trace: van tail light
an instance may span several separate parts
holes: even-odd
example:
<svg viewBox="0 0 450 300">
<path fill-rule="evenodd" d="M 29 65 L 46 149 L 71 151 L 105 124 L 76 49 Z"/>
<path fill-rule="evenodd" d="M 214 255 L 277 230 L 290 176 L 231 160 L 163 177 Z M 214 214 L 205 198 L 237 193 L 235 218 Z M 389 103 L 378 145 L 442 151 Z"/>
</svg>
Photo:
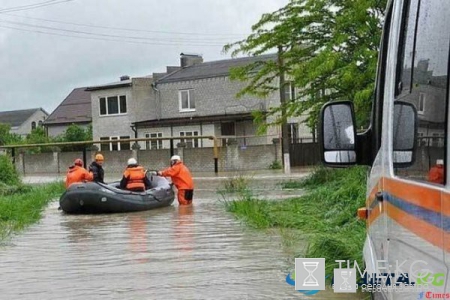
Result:
<svg viewBox="0 0 450 300">
<path fill-rule="evenodd" d="M 357 215 L 360 220 L 366 220 L 368 217 L 368 209 L 365 207 L 361 208 L 360 207 L 357 211 Z"/>
</svg>

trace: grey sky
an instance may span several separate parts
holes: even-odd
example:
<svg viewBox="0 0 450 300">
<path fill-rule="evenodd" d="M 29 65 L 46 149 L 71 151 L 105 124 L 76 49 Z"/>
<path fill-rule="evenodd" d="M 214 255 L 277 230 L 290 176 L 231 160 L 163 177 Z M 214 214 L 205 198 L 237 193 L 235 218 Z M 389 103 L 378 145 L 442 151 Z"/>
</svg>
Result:
<svg viewBox="0 0 450 300">
<path fill-rule="evenodd" d="M 256 23 L 263 13 L 271 12 L 285 5 L 289 0 L 121 0 L 0 0 L 0 83 L 0 111 L 41 107 L 51 113 L 73 88 L 117 81 L 121 75 L 140 76 L 163 71 L 166 65 L 178 65 L 180 52 L 203 54 L 205 61 L 229 58 L 229 54 L 222 54 L 222 46 L 228 42 L 235 41 L 249 33 L 252 24 Z M 4 9 L 35 4 L 53 4 L 33 9 L 12 12 Z M 108 27 L 103 28 L 67 24 L 37 20 L 37 18 L 56 21 Z M 136 43 L 128 43 L 114 36 L 126 36 Z M 87 37 L 91 39 L 67 37 L 67 35 Z M 49 32 L 57 35 L 43 34 L 36 31 Z M 178 32 L 183 34 L 167 34 L 162 32 Z M 120 30 L 116 28 L 129 28 L 137 30 Z M 63 29 L 67 31 L 57 31 L 49 28 Z M 101 39 L 118 40 L 123 41 L 106 41 Z M 160 33 L 145 32 L 154 30 Z M 199 33 L 194 35 L 188 33 Z"/>
</svg>

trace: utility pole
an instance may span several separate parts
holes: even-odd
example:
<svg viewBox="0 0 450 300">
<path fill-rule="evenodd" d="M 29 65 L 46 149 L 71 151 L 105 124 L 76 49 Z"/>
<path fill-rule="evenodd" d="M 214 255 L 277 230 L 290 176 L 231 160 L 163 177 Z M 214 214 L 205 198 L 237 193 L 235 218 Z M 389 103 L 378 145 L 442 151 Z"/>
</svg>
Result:
<svg viewBox="0 0 450 300">
<path fill-rule="evenodd" d="M 279 77 L 279 81 L 280 101 L 282 117 L 282 123 L 281 127 L 282 131 L 282 149 L 284 172 L 286 174 L 290 174 L 290 155 L 289 151 L 290 146 L 288 132 L 288 127 L 286 115 L 285 79 L 284 62 L 282 56 L 283 50 L 282 46 L 278 46 L 278 62 L 280 74 Z"/>
</svg>

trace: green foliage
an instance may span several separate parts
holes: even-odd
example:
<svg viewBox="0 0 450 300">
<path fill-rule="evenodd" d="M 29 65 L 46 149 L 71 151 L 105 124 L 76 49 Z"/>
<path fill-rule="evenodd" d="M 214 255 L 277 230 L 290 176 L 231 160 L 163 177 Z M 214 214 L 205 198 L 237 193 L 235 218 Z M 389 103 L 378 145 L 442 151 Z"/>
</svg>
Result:
<svg viewBox="0 0 450 300">
<path fill-rule="evenodd" d="M 274 170 L 281 169 L 282 169 L 283 166 L 282 165 L 278 160 L 274 160 L 269 166 L 269 168 Z"/>
<path fill-rule="evenodd" d="M 27 187 L 22 188 L 20 192 L 17 192 L 11 195 L 0 197 L 0 240 L 4 239 L 13 232 L 22 230 L 28 226 L 36 222 L 40 219 L 43 208 L 51 201 L 63 193 L 65 189 L 62 182 L 57 182 L 40 186 Z"/>
<path fill-rule="evenodd" d="M 224 184 L 224 185 L 223 189 L 219 189 L 218 193 L 244 193 L 249 190 L 249 188 L 250 178 L 246 176 L 242 175 L 238 175 L 228 179 L 227 180 Z"/>
<path fill-rule="evenodd" d="M 11 159 L 12 158 L 7 155 L 0 155 L 0 183 L 2 183 L 7 186 L 12 186 L 17 185 L 20 183 L 20 179 L 18 174 L 11 160 Z"/>
<path fill-rule="evenodd" d="M 17 144 L 21 143 L 22 139 L 21 136 L 16 134 L 10 133 L 10 129 L 11 129 L 10 125 L 6 124 L 0 123 L 0 145 Z"/>
<path fill-rule="evenodd" d="M 92 125 L 89 125 L 89 127 L 85 129 L 75 124 L 71 124 L 63 134 L 57 138 L 59 142 L 71 142 L 86 141 L 90 141 L 93 139 L 92 134 Z M 75 146 L 63 146 L 62 149 L 64 151 L 82 151 L 85 146 L 83 145 L 77 145 Z"/>
<path fill-rule="evenodd" d="M 366 125 L 368 121 L 377 63 L 378 52 L 386 0 L 343 0 L 338 2 L 330 0 L 290 0 L 286 6 L 274 12 L 264 15 L 252 28 L 253 33 L 243 40 L 225 46 L 223 51 L 231 51 L 233 56 L 241 54 L 257 56 L 281 47 L 280 57 L 284 63 L 279 63 L 276 58 L 267 59 L 233 70 L 231 75 L 233 79 L 245 81 L 248 85 L 238 93 L 238 97 L 247 94 L 265 97 L 279 89 L 276 83 L 281 72 L 285 72 L 287 79 L 293 81 L 299 90 L 295 98 L 304 100 L 288 102 L 286 106 L 286 117 L 299 115 L 308 111 L 307 124 L 314 129 L 320 108 L 327 101 L 344 99 L 354 101 L 359 126 Z M 276 117 L 274 123 L 282 123 L 281 107 L 272 107 L 267 113 Z"/>
<path fill-rule="evenodd" d="M 324 257 L 329 263 L 337 259 L 356 260 L 362 265 L 362 259 L 361 255 L 365 234 L 365 224 L 357 219 L 356 214 L 358 208 L 365 206 L 365 189 L 366 169 L 360 166 L 348 169 L 331 169 L 319 168 L 306 179 L 300 183 L 302 187 L 308 190 L 308 194 L 299 198 L 295 198 L 282 201 L 262 201 L 251 196 L 243 198 L 239 201 L 226 201 L 226 209 L 244 220 L 252 227 L 264 229 L 273 227 L 286 229 L 298 229 L 308 238 L 309 245 L 305 253 L 295 253 L 296 257 L 304 256 L 309 257 Z M 332 263 L 327 265 L 327 272 L 335 267 Z"/>
</svg>

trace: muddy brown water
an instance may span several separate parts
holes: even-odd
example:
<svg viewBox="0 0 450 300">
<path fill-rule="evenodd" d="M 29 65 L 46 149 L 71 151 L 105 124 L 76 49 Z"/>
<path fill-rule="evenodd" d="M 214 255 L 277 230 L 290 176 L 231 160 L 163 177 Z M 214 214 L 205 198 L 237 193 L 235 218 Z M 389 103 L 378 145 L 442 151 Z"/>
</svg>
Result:
<svg viewBox="0 0 450 300">
<path fill-rule="evenodd" d="M 278 235 L 250 229 L 226 212 L 215 191 L 215 183 L 204 182 L 196 191 L 193 207 L 180 207 L 176 204 L 170 207 L 138 213 L 103 215 L 67 215 L 58 210 L 58 203 L 54 202 L 47 208 L 41 221 L 19 235 L 15 236 L 0 247 L 0 299 L 308 299 L 285 282 L 286 274 L 294 269 L 293 258 L 283 250 L 281 239 Z M 270 187 L 260 193 L 270 197 L 283 195 L 281 190 Z M 313 299 L 330 299 L 337 296 L 325 290 Z"/>
</svg>

